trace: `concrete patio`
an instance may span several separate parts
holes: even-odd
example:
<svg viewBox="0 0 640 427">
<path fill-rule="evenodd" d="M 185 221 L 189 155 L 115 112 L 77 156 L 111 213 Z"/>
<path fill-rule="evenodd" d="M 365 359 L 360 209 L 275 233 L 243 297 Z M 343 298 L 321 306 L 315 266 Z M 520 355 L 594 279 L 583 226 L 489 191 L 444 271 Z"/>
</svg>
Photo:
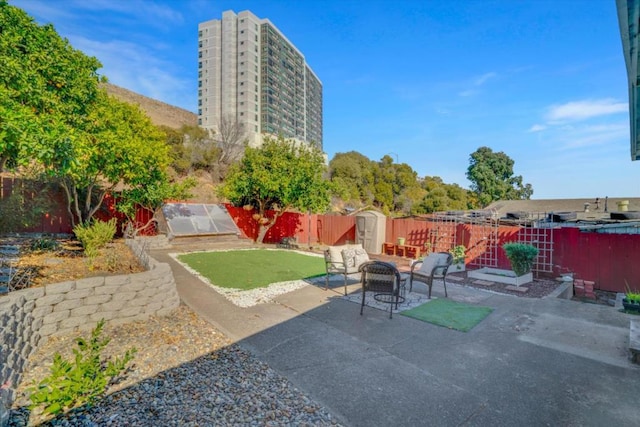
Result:
<svg viewBox="0 0 640 427">
<path fill-rule="evenodd" d="M 634 317 L 607 306 L 582 303 L 551 297 L 541 299 L 519 298 L 448 284 L 451 299 L 493 307 L 494 311 L 470 332 L 463 333 L 402 316 L 388 317 L 388 313 L 370 308 L 360 317 L 358 305 L 341 298 L 341 279 L 336 277 L 336 289 L 327 291 L 311 285 L 278 297 L 271 303 L 245 308 L 237 307 L 181 267 L 167 254 L 189 249 L 185 248 L 152 251 L 152 256 L 171 265 L 182 301 L 222 331 L 286 377 L 307 395 L 326 407 L 342 423 L 349 426 L 484 425 L 539 425 L 636 426 L 640 415 L 640 368 L 629 360 L 629 321 Z M 445 297 L 437 284 L 433 289 L 435 297 Z M 358 291 L 356 283 L 349 290 Z"/>
</svg>

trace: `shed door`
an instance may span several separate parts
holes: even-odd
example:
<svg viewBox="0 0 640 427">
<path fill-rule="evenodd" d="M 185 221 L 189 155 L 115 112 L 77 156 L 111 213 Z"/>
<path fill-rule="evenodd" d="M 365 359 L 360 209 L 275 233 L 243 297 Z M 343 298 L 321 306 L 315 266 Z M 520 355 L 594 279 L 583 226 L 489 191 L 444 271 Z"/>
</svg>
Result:
<svg viewBox="0 0 640 427">
<path fill-rule="evenodd" d="M 375 235 L 374 237 L 376 222 L 376 218 L 372 216 L 357 216 L 356 219 L 356 242 L 361 243 L 363 247 L 366 251 L 371 253 L 375 253 Z"/>
</svg>

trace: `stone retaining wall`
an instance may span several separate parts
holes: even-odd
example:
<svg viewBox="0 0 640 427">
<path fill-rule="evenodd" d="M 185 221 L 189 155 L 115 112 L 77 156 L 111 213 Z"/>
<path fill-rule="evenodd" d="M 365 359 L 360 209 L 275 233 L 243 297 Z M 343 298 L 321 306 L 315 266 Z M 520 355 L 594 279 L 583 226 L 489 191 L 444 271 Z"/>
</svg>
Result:
<svg viewBox="0 0 640 427">
<path fill-rule="evenodd" d="M 149 270 L 141 273 L 126 275 L 88 278 L 17 291 L 0 297 L 0 426 L 6 426 L 8 419 L 8 411 L 15 398 L 15 391 L 30 355 L 51 336 L 72 334 L 79 331 L 93 329 L 99 320 L 104 319 L 110 324 L 119 324 L 146 319 L 152 315 L 167 315 L 177 308 L 180 302 L 171 268 L 168 264 L 159 263 L 147 255 L 144 261 Z M 143 252 L 136 241 L 128 241 L 129 246 L 140 256 Z"/>
</svg>

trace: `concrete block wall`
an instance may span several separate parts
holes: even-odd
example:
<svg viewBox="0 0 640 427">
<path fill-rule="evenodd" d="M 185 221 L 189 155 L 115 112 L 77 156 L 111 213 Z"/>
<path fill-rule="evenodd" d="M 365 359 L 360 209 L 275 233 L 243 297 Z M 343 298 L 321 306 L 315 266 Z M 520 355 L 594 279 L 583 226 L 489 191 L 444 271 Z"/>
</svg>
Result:
<svg viewBox="0 0 640 427">
<path fill-rule="evenodd" d="M 135 274 L 88 278 L 12 292 L 5 296 L 0 296 L 0 426 L 6 426 L 8 419 L 8 411 L 15 398 L 15 389 L 19 383 L 30 355 L 51 336 L 69 334 L 94 328 L 98 321 L 105 319 L 108 324 L 119 324 L 146 319 L 153 315 L 161 316 L 171 313 L 180 303 L 173 274 L 168 264 L 160 263 L 147 256 L 148 271 Z M 137 242 L 127 242 L 135 251 Z"/>
</svg>

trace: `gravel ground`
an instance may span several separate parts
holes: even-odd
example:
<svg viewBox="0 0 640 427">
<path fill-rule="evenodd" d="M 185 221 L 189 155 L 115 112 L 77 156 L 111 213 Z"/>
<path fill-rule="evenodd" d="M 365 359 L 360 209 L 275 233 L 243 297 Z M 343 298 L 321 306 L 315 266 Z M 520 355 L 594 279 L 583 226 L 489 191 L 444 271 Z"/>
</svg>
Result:
<svg viewBox="0 0 640 427">
<path fill-rule="evenodd" d="M 117 326 L 105 326 L 103 336 L 112 338 L 105 351 L 105 356 L 122 355 L 127 348 L 136 347 L 138 351 L 129 371 L 121 382 L 110 387 L 106 396 L 91 407 L 83 407 L 51 420 L 46 420 L 35 411 L 31 412 L 25 407 L 30 403 L 24 387 L 47 376 L 55 351 L 69 358 L 75 345 L 74 339 L 79 335 L 52 338 L 32 355 L 22 382 L 17 391 L 17 397 L 8 426 L 44 425 L 67 426 L 218 426 L 225 425 L 262 426 L 279 426 L 283 425 L 312 426 L 339 425 L 329 413 L 294 387 L 284 378 L 201 319 L 185 306 L 181 306 L 171 316 L 154 317 L 146 321 Z M 88 332 L 81 335 L 88 337 Z"/>
</svg>

